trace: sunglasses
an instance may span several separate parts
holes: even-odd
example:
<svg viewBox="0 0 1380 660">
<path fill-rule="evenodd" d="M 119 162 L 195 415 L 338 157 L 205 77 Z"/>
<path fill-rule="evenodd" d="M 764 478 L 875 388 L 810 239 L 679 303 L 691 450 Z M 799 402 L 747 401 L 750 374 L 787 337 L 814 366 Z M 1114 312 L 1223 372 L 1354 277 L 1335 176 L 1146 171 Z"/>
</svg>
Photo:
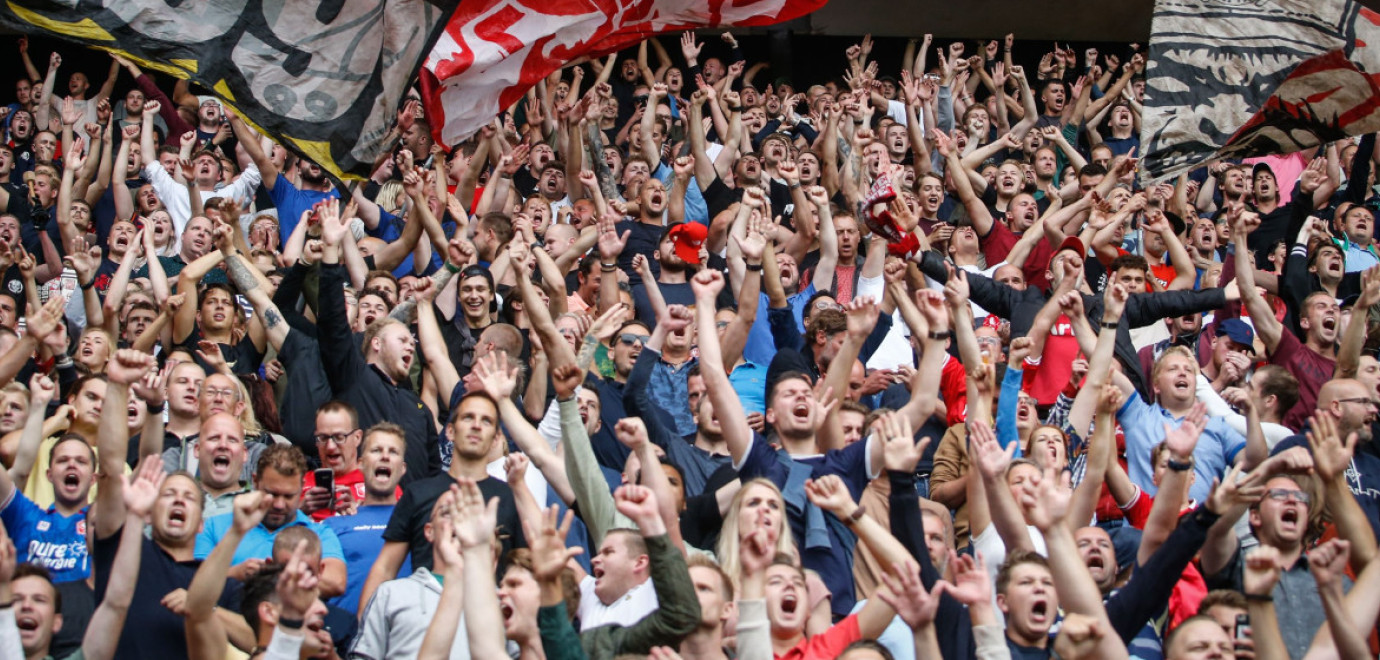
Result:
<svg viewBox="0 0 1380 660">
<path fill-rule="evenodd" d="M 625 345 L 631 346 L 637 343 L 646 344 L 650 338 L 650 335 L 645 335 L 630 333 L 624 333 L 620 335 L 620 341 Z"/>
</svg>

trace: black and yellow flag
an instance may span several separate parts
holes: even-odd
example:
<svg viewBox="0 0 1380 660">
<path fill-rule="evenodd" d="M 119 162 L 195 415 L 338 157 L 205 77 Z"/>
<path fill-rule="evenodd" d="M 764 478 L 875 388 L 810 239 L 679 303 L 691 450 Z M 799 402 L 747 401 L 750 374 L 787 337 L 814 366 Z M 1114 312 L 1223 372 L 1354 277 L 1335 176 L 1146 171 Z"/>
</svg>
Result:
<svg viewBox="0 0 1380 660">
<path fill-rule="evenodd" d="M 27 34 L 42 34 L 122 54 L 147 67 L 193 81 L 212 91 L 245 119 L 295 153 L 312 160 L 339 179 L 366 178 L 375 158 L 389 148 L 387 137 L 401 99 L 455 6 L 455 0 L 332 0 L 305 2 L 300 0 L 123 0 L 107 4 L 90 0 L 6 0 L 0 3 L 0 24 Z"/>
</svg>

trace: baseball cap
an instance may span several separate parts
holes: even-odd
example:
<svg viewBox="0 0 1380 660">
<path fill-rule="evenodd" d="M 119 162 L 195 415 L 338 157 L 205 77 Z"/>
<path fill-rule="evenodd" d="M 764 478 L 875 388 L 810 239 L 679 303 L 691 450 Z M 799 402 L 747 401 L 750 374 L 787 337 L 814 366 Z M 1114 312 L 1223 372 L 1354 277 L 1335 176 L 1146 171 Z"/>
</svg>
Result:
<svg viewBox="0 0 1380 660">
<path fill-rule="evenodd" d="M 701 265 L 700 250 L 707 238 L 707 226 L 694 222 L 684 222 L 673 226 L 669 231 L 669 237 L 673 242 L 675 252 L 677 256 L 686 262 L 693 265 Z"/>
<path fill-rule="evenodd" d="M 1252 180 L 1262 170 L 1269 172 L 1274 177 L 1275 173 L 1270 165 L 1264 161 L 1260 161 L 1253 164 L 1251 172 L 1252 174 Z"/>
<path fill-rule="evenodd" d="M 1240 319 L 1234 318 L 1222 320 L 1218 327 L 1220 334 L 1227 336 L 1232 341 L 1245 347 L 1247 352 L 1255 355 L 1254 344 L 1255 333 L 1249 325 Z"/>
<path fill-rule="evenodd" d="M 1055 252 L 1056 255 L 1065 250 L 1073 250 L 1080 258 L 1086 256 L 1087 252 L 1086 248 L 1081 240 L 1075 236 L 1067 236 Z"/>
</svg>

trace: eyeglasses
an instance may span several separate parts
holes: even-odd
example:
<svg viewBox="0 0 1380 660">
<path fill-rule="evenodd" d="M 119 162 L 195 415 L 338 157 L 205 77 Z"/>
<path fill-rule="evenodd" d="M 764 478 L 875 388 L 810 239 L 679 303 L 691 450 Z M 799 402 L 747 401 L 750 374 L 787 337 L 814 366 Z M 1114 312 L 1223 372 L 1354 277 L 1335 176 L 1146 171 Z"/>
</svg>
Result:
<svg viewBox="0 0 1380 660">
<path fill-rule="evenodd" d="M 204 394 L 213 399 L 221 398 L 228 399 L 238 397 L 238 392 L 234 389 L 218 389 L 206 388 L 202 390 Z"/>
<path fill-rule="evenodd" d="M 314 435 L 316 443 L 321 445 L 332 444 L 342 446 L 353 432 L 346 433 L 324 434 L 318 434 Z"/>
<path fill-rule="evenodd" d="M 645 345 L 650 340 L 650 335 L 645 335 L 630 333 L 624 333 L 620 335 L 620 341 L 625 345 L 631 346 L 638 343 Z"/>
<path fill-rule="evenodd" d="M 1373 407 L 1380 408 L 1380 404 L 1373 400 L 1367 397 L 1353 397 L 1351 398 L 1337 399 L 1336 403 L 1354 403 L 1362 405 L 1364 407 Z"/>
<path fill-rule="evenodd" d="M 1267 491 L 1266 496 L 1275 501 L 1294 501 L 1306 505 L 1310 504 L 1311 499 L 1308 493 L 1298 490 L 1294 490 L 1282 488 L 1272 488 Z"/>
</svg>

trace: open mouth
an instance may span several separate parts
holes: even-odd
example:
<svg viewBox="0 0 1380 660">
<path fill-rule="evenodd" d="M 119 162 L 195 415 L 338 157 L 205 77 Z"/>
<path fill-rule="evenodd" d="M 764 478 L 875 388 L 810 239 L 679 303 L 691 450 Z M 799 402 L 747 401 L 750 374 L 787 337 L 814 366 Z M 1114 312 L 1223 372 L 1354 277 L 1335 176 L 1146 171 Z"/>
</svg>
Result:
<svg viewBox="0 0 1380 660">
<path fill-rule="evenodd" d="M 184 527 L 187 521 L 187 515 L 185 511 L 180 508 L 174 508 L 169 512 L 168 519 L 169 526 Z"/>
<path fill-rule="evenodd" d="M 16 624 L 21 632 L 30 632 L 35 631 L 38 629 L 40 622 L 36 617 L 30 616 L 21 616 L 16 618 Z"/>
<path fill-rule="evenodd" d="M 799 604 L 799 600 L 797 596 L 790 594 L 788 594 L 782 597 L 781 608 L 783 613 L 788 614 L 792 614 L 797 611 Z"/>
<path fill-rule="evenodd" d="M 386 480 L 391 479 L 393 472 L 390 466 L 384 465 L 380 465 L 373 470 L 374 477 Z"/>
<path fill-rule="evenodd" d="M 1086 564 L 1089 571 L 1105 569 L 1105 562 L 1101 554 L 1092 554 L 1087 559 Z"/>
<path fill-rule="evenodd" d="M 592 567 L 592 574 L 595 579 L 598 580 L 602 578 L 604 574 L 604 569 L 600 566 L 601 567 Z"/>
<path fill-rule="evenodd" d="M 222 469 L 230 467 L 231 463 L 230 456 L 223 454 L 217 454 L 212 459 L 212 464 L 214 468 Z"/>
<path fill-rule="evenodd" d="M 81 480 L 79 475 L 75 473 L 69 472 L 63 476 L 63 485 L 67 488 L 75 488 L 80 486 Z"/>
<path fill-rule="evenodd" d="M 1337 324 L 1337 318 L 1329 316 L 1324 318 L 1321 324 L 1323 329 L 1329 331 L 1335 331 Z"/>
<path fill-rule="evenodd" d="M 404 354 L 401 359 L 404 367 L 409 368 L 413 361 L 413 356 L 410 354 Z"/>
<path fill-rule="evenodd" d="M 802 402 L 795 405 L 792 409 L 791 413 L 798 421 L 808 421 L 810 411 L 810 407 L 807 402 Z"/>
<path fill-rule="evenodd" d="M 1296 526 L 1299 521 L 1299 513 L 1297 509 L 1291 508 L 1283 511 L 1281 515 L 1281 522 L 1290 526 Z"/>
<path fill-rule="evenodd" d="M 507 604 L 502 604 L 500 607 L 501 614 L 505 622 L 510 621 L 514 613 L 514 609 L 511 605 Z"/>
<path fill-rule="evenodd" d="M 1049 604 L 1047 600 L 1041 599 L 1036 601 L 1032 604 L 1031 611 L 1031 618 L 1033 622 L 1042 623 L 1049 621 Z"/>
</svg>

